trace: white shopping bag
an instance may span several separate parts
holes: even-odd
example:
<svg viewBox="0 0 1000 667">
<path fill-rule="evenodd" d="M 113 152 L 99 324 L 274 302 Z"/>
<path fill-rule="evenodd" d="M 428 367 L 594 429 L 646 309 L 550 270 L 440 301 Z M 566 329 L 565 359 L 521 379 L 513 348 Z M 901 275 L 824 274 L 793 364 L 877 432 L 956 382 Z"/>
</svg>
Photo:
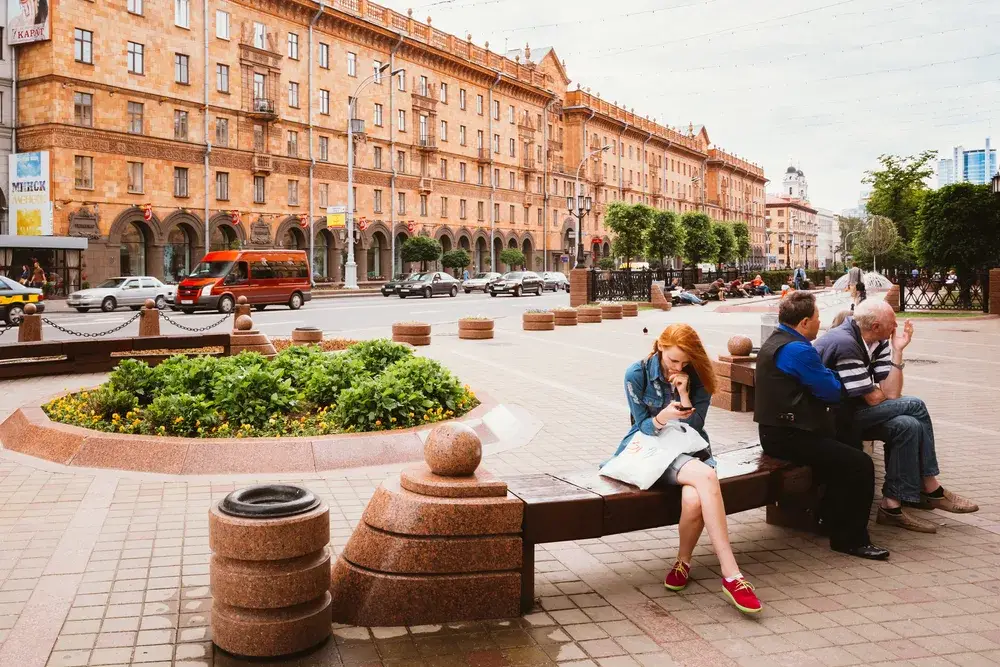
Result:
<svg viewBox="0 0 1000 667">
<path fill-rule="evenodd" d="M 688 424 L 678 421 L 671 421 L 655 436 L 650 436 L 638 431 L 631 439 L 624 450 L 605 464 L 600 470 L 600 474 L 638 487 L 643 490 L 650 489 L 679 455 L 698 453 L 710 447 L 699 433 Z"/>
</svg>

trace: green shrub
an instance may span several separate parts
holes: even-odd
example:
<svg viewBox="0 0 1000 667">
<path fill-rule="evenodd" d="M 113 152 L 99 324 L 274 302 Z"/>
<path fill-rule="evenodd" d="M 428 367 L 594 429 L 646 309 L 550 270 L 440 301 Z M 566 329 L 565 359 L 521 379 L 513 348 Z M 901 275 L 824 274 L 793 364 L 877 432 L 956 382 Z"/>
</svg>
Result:
<svg viewBox="0 0 1000 667">
<path fill-rule="evenodd" d="M 213 398 L 218 411 L 224 414 L 227 420 L 253 427 L 263 426 L 273 415 L 289 414 L 296 410 L 300 402 L 298 392 L 293 388 L 290 380 L 283 377 L 279 369 L 268 366 L 257 366 L 252 364 L 246 367 L 233 369 L 216 377 L 213 386 Z"/>
<path fill-rule="evenodd" d="M 413 356 L 412 350 L 406 346 L 383 338 L 358 343 L 351 347 L 345 354 L 350 357 L 361 361 L 367 373 L 373 377 L 377 376 L 394 363 Z"/>
<path fill-rule="evenodd" d="M 419 390 L 426 399 L 424 406 L 430 409 L 440 407 L 454 412 L 465 391 L 459 380 L 437 361 L 423 357 L 412 357 L 395 364 L 385 371 L 382 377 L 394 379 L 411 385 Z"/>
<path fill-rule="evenodd" d="M 181 393 L 187 393 L 193 395 L 211 396 L 213 381 L 223 361 L 216 357 L 206 356 L 188 357 L 184 355 L 177 355 L 163 361 L 154 370 L 157 389 L 154 396 Z"/>
<path fill-rule="evenodd" d="M 166 435 L 173 435 L 185 437 L 201 435 L 219 424 L 219 417 L 211 401 L 200 395 L 193 395 L 189 393 L 172 393 L 158 396 L 144 412 L 147 424 L 154 433 Z"/>
<path fill-rule="evenodd" d="M 282 372 L 283 376 L 291 381 L 294 387 L 302 387 L 311 375 L 316 367 L 321 364 L 327 355 L 317 346 L 292 345 L 282 351 L 271 361 L 271 365 Z"/>
<path fill-rule="evenodd" d="M 110 374 L 106 383 L 107 387 L 114 391 L 127 393 L 134 396 L 138 403 L 145 405 L 152 401 L 157 387 L 156 371 L 144 361 L 132 359 L 123 359 Z"/>
<path fill-rule="evenodd" d="M 341 393 L 345 390 L 363 380 L 370 378 L 361 360 L 349 356 L 345 354 L 328 355 L 313 366 L 305 381 L 304 390 L 304 398 L 314 405 L 324 407 L 336 404 Z"/>
<path fill-rule="evenodd" d="M 334 417 L 341 426 L 350 431 L 369 431 L 410 426 L 420 423 L 424 415 L 433 403 L 424 397 L 418 387 L 396 376 L 387 373 L 375 379 L 366 379 L 345 390 L 340 394 Z"/>
<path fill-rule="evenodd" d="M 88 394 L 85 409 L 93 412 L 98 416 L 106 420 L 112 419 L 117 414 L 120 418 L 137 409 L 139 402 L 135 394 L 115 388 L 106 384 Z"/>
</svg>

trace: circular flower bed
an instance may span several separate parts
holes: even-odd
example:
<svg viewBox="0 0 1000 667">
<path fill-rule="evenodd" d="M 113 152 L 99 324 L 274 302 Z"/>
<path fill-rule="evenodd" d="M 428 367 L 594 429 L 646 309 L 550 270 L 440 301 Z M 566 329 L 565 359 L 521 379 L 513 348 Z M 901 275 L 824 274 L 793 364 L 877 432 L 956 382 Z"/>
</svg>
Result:
<svg viewBox="0 0 1000 667">
<path fill-rule="evenodd" d="M 154 368 L 140 360 L 124 359 L 102 385 L 94 390 L 67 395 L 42 406 L 50 420 L 106 432 L 191 437 L 290 437 L 402 429 L 461 417 L 480 404 L 473 392 L 437 361 L 413 355 L 411 348 L 384 339 L 353 344 L 342 354 L 327 354 L 317 346 L 293 346 L 283 350 L 272 361 L 249 351 L 233 357 L 171 357 Z"/>
</svg>

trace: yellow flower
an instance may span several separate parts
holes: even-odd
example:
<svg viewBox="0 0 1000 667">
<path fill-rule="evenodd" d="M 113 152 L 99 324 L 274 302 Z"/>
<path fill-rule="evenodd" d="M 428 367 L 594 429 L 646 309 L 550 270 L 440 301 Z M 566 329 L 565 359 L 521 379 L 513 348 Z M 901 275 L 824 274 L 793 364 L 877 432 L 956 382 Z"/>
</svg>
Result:
<svg viewBox="0 0 1000 667">
<path fill-rule="evenodd" d="M 381 426 L 382 424 L 381 420 L 376 420 L 375 425 L 377 426 Z"/>
<path fill-rule="evenodd" d="M 395 417 L 391 417 L 390 420 L 390 422 L 395 423 L 397 421 Z"/>
<path fill-rule="evenodd" d="M 412 412 L 411 411 L 408 415 L 408 417 L 412 418 L 414 417 L 414 413 Z"/>
</svg>

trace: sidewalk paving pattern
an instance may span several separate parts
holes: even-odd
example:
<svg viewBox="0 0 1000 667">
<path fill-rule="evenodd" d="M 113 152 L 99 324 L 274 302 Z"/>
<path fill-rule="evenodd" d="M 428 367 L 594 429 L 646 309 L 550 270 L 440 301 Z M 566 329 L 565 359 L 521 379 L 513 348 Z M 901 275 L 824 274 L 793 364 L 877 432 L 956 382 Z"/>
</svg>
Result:
<svg viewBox="0 0 1000 667">
<path fill-rule="evenodd" d="M 1000 469 L 1000 414 L 991 398 L 1000 387 L 1000 322 L 918 322 L 906 369 L 907 391 L 926 400 L 934 417 L 944 483 L 981 503 L 981 512 L 970 515 L 927 514 L 941 526 L 937 535 L 919 535 L 872 525 L 875 541 L 892 549 L 891 561 L 876 564 L 832 553 L 821 537 L 766 525 L 762 509 L 730 517 L 730 529 L 740 565 L 767 606 L 758 619 L 743 618 L 720 596 L 717 561 L 705 536 L 696 550 L 691 585 L 679 595 L 665 590 L 659 582 L 676 553 L 677 531 L 668 528 L 538 547 L 535 588 L 541 604 L 524 618 L 479 623 L 403 628 L 335 627 L 335 640 L 306 657 L 264 664 L 344 666 L 479 667 L 562 665 L 616 667 L 815 665 L 903 665 L 927 667 L 1000 664 L 1000 504 L 996 482 Z M 258 477 L 176 477 L 70 469 L 0 450 L 0 667 L 135 665 L 222 667 L 250 664 L 213 650 L 209 636 L 208 511 L 211 502 Z M 489 391 L 500 402 L 522 406 L 544 425 L 530 444 L 485 458 L 483 466 L 497 475 L 591 468 L 608 455 L 629 427 L 621 383 L 625 366 L 649 352 L 656 333 L 669 322 L 688 321 L 699 330 L 714 356 L 732 334 L 759 336 L 760 315 L 679 307 L 668 313 L 644 311 L 639 318 L 539 333 L 523 333 L 513 318 L 500 321 L 494 341 L 458 341 L 454 328 L 436 327 L 433 344 L 421 352 L 444 362 L 469 384 Z M 377 485 L 398 466 L 341 471 L 282 479 L 308 486 L 330 503 L 333 548 L 341 550 Z M 0 419 L 18 407 L 64 389 L 98 384 L 101 375 L 0 382 Z M 717 451 L 756 437 L 750 416 L 711 409 L 707 426 Z M 833 318 L 835 307 L 824 310 L 824 322 Z"/>
</svg>

